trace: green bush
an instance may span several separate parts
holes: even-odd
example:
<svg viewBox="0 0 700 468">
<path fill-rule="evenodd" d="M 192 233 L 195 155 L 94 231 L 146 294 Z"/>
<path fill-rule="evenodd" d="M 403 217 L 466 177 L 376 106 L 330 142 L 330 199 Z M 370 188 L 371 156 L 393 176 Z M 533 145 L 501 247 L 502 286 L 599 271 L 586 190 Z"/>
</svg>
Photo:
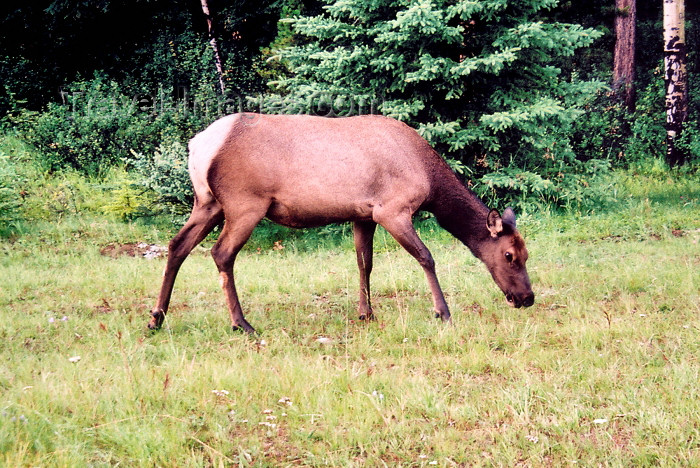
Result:
<svg viewBox="0 0 700 468">
<path fill-rule="evenodd" d="M 24 132 L 30 142 L 37 147 L 42 156 L 40 163 L 45 169 L 52 171 L 68 168 L 74 168 L 87 175 L 99 175 L 129 156 L 129 149 L 145 144 L 151 145 L 151 126 L 137 108 L 136 103 L 120 92 L 118 84 L 103 77 L 97 77 L 90 81 L 74 83 L 69 91 L 64 94 L 65 103 L 53 103 L 26 126 Z"/>
<path fill-rule="evenodd" d="M 650 157 L 663 159 L 665 155 L 665 140 L 666 136 L 665 123 L 666 116 L 665 109 L 665 87 L 663 77 L 661 73 L 662 66 L 651 73 L 647 81 L 647 85 L 637 90 L 637 98 L 636 109 L 633 113 L 621 116 L 627 123 L 629 130 L 622 153 L 625 164 L 647 159 Z"/>
<path fill-rule="evenodd" d="M 17 224 L 23 219 L 22 206 L 22 196 L 21 181 L 13 163 L 8 155 L 0 153 L 0 236 L 4 236 L 13 231 Z"/>
<path fill-rule="evenodd" d="M 134 152 L 133 159 L 131 163 L 139 175 L 139 184 L 144 187 L 154 192 L 161 207 L 170 213 L 180 215 L 184 213 L 191 207 L 193 200 L 193 193 L 188 171 L 187 159 L 188 155 L 186 146 L 174 139 L 169 139 L 161 144 L 152 155 Z"/>
<path fill-rule="evenodd" d="M 142 154 L 153 154 L 163 141 L 175 139 L 185 141 L 227 109 L 216 99 L 207 100 L 205 93 L 192 96 L 186 93 L 178 99 L 173 90 L 161 88 L 150 93 L 140 93 L 136 91 L 131 95 L 118 83 L 98 74 L 93 80 L 72 83 L 63 94 L 64 102 L 50 104 L 44 113 L 30 116 L 22 126 L 25 136 L 41 153 L 41 165 L 50 172 L 70 167 L 88 176 L 102 176 L 112 167 L 129 162 L 135 152 Z"/>
<path fill-rule="evenodd" d="M 665 109 L 665 92 L 662 68 L 659 67 L 649 73 L 637 90 L 636 109 L 630 112 L 609 92 L 599 94 L 595 99 L 585 106 L 586 115 L 574 122 L 571 131 L 572 148 L 579 160 L 598 158 L 607 159 L 613 168 L 624 168 L 636 163 L 654 159 L 664 159 L 666 150 Z M 691 92 L 689 106 L 689 116 L 676 146 L 686 152 L 690 162 L 700 159 L 700 128 L 697 124 L 700 116 L 700 97 Z"/>
<path fill-rule="evenodd" d="M 509 205 L 517 208 L 521 212 L 533 213 L 551 207 L 561 207 L 568 211 L 577 212 L 589 212 L 606 207 L 610 203 L 615 201 L 614 191 L 611 189 L 609 161 L 604 159 L 592 159 L 585 162 L 575 160 L 569 165 L 560 164 L 558 169 L 554 164 L 548 169 L 536 173 L 512 167 L 503 168 L 499 171 L 484 175 L 475 190 L 491 206 L 502 206 Z"/>
</svg>

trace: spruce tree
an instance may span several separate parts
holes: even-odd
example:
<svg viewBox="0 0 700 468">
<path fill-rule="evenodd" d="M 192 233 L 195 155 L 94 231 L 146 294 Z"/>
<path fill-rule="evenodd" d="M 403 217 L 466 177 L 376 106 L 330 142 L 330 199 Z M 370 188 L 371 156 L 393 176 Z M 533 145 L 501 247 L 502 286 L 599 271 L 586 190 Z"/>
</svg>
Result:
<svg viewBox="0 0 700 468">
<path fill-rule="evenodd" d="M 593 81 L 577 81 L 575 76 L 563 76 L 559 64 L 599 37 L 599 32 L 576 25 L 545 21 L 543 14 L 556 5 L 558 0 L 335 0 L 329 1 L 320 15 L 289 19 L 297 36 L 296 45 L 278 52 L 291 73 L 271 84 L 279 89 L 278 101 L 264 103 L 271 112 L 311 112 L 334 115 L 365 113 L 371 110 L 402 120 L 413 126 L 458 169 L 470 171 L 473 179 L 486 175 L 482 180 L 494 187 L 509 185 L 524 192 L 554 190 L 561 168 L 576 163 L 566 133 L 571 123 L 583 114 L 583 106 L 604 85 Z"/>
</svg>

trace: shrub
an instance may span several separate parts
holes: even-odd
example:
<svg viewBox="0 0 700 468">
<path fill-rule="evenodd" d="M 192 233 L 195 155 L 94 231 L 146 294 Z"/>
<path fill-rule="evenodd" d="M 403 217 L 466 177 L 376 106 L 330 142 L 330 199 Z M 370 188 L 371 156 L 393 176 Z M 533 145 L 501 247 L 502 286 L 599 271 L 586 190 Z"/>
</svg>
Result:
<svg viewBox="0 0 700 468">
<path fill-rule="evenodd" d="M 173 89 L 161 88 L 150 93 L 135 92 L 132 96 L 116 82 L 98 74 L 94 79 L 74 83 L 63 93 L 64 103 L 51 103 L 44 112 L 30 118 L 22 128 L 28 140 L 42 153 L 41 163 L 44 168 L 50 171 L 73 168 L 88 176 L 103 176 L 112 167 L 129 161 L 135 152 L 142 154 L 153 154 L 162 142 L 169 139 L 187 140 L 195 133 L 228 109 L 214 98 L 208 99 L 206 93 L 176 97 Z"/>
<path fill-rule="evenodd" d="M 560 164 L 559 169 L 554 165 L 537 173 L 513 167 L 509 167 L 484 175 L 475 190 L 491 206 L 502 206 L 509 205 L 515 207 L 521 212 L 532 213 L 544 209 L 548 206 L 561 207 L 569 211 L 580 212 L 588 212 L 604 207 L 611 202 L 615 201 L 614 192 L 610 190 L 610 162 L 604 159 L 592 159 L 585 162 L 575 160 L 569 165 Z"/>
<path fill-rule="evenodd" d="M 155 151 L 153 155 L 133 152 L 133 159 L 131 163 L 139 175 L 139 184 L 154 192 L 162 208 L 171 213 L 179 215 L 183 214 L 191 207 L 193 200 L 193 193 L 188 171 L 187 160 L 188 155 L 186 146 L 177 140 L 169 139 L 161 144 Z"/>
<path fill-rule="evenodd" d="M 87 175 L 99 175 L 129 156 L 129 149 L 133 146 L 152 145 L 151 127 L 142 114 L 138 112 L 137 103 L 120 92 L 118 83 L 99 76 L 90 81 L 76 83 L 64 95 L 65 102 L 61 104 L 53 103 L 49 105 L 46 111 L 38 115 L 24 130 L 30 142 L 35 145 L 42 155 L 41 163 L 45 169 L 52 171 L 70 167 L 78 170 Z"/>
<path fill-rule="evenodd" d="M 21 181 L 13 163 L 8 155 L 0 153 L 0 235 L 6 235 L 14 230 L 18 222 L 23 219 L 22 209 L 22 196 Z"/>
</svg>

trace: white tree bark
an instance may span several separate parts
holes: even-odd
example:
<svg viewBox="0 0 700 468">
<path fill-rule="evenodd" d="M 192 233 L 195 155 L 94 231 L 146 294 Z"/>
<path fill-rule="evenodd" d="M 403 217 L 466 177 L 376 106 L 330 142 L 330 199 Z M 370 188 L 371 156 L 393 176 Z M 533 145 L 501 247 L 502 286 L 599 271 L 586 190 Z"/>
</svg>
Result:
<svg viewBox="0 0 700 468">
<path fill-rule="evenodd" d="M 220 88 L 223 97 L 226 95 L 226 90 L 223 72 L 223 64 L 216 37 L 214 33 L 213 20 L 208 4 L 208 0 L 201 0 L 202 9 L 207 21 L 209 41 L 213 51 L 215 63 L 219 80 Z"/>
<path fill-rule="evenodd" d="M 688 113 L 688 91 L 686 65 L 685 22 L 685 7 L 684 0 L 664 0 L 663 8 L 664 36 L 664 56 L 666 92 L 666 122 L 667 138 L 666 159 L 671 166 L 683 164 L 686 158 L 682 151 L 677 148 L 676 142 L 681 132 Z"/>
</svg>

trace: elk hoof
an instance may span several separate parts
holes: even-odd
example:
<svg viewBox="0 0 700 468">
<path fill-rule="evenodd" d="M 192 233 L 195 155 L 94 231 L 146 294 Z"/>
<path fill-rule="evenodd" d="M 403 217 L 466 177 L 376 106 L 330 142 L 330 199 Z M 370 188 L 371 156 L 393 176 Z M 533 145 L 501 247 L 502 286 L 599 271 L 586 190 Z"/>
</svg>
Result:
<svg viewBox="0 0 700 468">
<path fill-rule="evenodd" d="M 444 322 L 451 322 L 451 314 L 448 312 L 437 312 L 436 311 L 435 318 L 439 318 Z"/>
<path fill-rule="evenodd" d="M 156 330 L 160 329 L 164 321 L 165 315 L 163 311 L 159 310 L 151 312 L 151 318 L 148 324 L 148 328 L 152 330 Z"/>
<path fill-rule="evenodd" d="M 248 334 L 254 334 L 258 333 L 256 331 L 247 321 L 243 320 L 242 323 L 232 325 L 232 330 L 235 331 L 233 332 L 242 331 Z"/>
<path fill-rule="evenodd" d="M 376 320 L 376 318 L 374 314 L 370 311 L 371 312 L 360 314 L 358 318 L 361 321 L 367 321 L 367 322 Z"/>
</svg>

